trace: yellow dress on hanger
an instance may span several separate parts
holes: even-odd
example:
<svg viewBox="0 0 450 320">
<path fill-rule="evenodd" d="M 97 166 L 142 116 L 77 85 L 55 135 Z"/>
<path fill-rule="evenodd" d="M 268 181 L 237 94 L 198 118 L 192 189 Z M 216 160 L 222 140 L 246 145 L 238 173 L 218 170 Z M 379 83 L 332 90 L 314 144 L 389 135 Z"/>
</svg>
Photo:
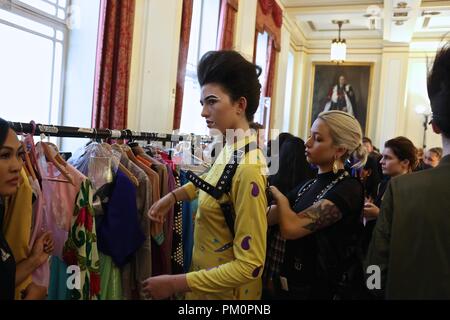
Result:
<svg viewBox="0 0 450 320">
<path fill-rule="evenodd" d="M 29 256 L 30 252 L 29 243 L 31 235 L 32 215 L 32 189 L 24 169 L 20 172 L 22 182 L 16 194 L 5 201 L 5 214 L 3 226 L 3 232 L 13 254 L 16 264 L 18 264 Z M 16 286 L 15 297 L 16 301 L 21 299 L 21 291 L 25 289 L 32 281 L 31 273 L 20 285 Z"/>
<path fill-rule="evenodd" d="M 233 204 L 236 216 L 235 225 L 235 236 L 234 239 L 226 223 L 218 201 L 203 191 L 197 189 L 192 183 L 187 183 L 184 187 L 191 200 L 197 197 L 198 191 L 199 205 L 195 218 L 194 245 L 191 268 L 191 272 L 187 274 L 187 281 L 192 292 L 186 294 L 186 299 L 199 299 L 253 300 L 260 299 L 262 290 L 261 276 L 263 272 L 266 248 L 267 217 L 266 219 L 267 201 L 265 193 L 266 179 L 264 175 L 266 168 L 265 159 L 260 149 L 255 149 L 248 152 L 239 165 L 232 181 L 232 187 L 229 196 Z M 242 139 L 231 145 L 226 145 L 218 157 L 211 169 L 203 179 L 215 187 L 234 150 L 242 148 L 250 142 L 256 142 L 256 136 L 250 136 Z"/>
</svg>

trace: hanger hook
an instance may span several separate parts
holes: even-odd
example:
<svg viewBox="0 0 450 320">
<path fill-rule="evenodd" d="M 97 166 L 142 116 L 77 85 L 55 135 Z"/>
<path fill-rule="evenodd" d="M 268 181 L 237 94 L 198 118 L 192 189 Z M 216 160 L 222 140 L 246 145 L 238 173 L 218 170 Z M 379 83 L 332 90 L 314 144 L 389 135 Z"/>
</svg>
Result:
<svg viewBox="0 0 450 320">
<path fill-rule="evenodd" d="M 32 124 L 32 131 L 31 133 L 33 137 L 35 134 L 37 125 L 36 124 L 34 120 L 33 120 L 31 121 L 30 122 L 31 126 Z"/>
</svg>

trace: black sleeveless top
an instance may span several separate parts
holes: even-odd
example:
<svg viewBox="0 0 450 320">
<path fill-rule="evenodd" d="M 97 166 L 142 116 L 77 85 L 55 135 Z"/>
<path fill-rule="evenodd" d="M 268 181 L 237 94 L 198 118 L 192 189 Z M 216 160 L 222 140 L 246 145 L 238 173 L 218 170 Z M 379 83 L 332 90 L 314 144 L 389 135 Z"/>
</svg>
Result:
<svg viewBox="0 0 450 320">
<path fill-rule="evenodd" d="M 293 295 L 297 292 L 301 292 L 303 296 L 295 297 L 299 299 L 332 299 L 335 292 L 334 285 L 346 267 L 348 255 L 347 248 L 356 246 L 362 230 L 361 215 L 364 203 L 364 190 L 361 182 L 354 178 L 347 176 L 331 188 L 322 198 L 329 200 L 337 206 L 342 214 L 341 220 L 321 230 L 299 239 L 286 241 L 286 248 L 284 261 L 281 270 L 281 276 L 287 278 L 289 290 Z M 298 199 L 298 193 L 303 186 L 296 187 L 288 196 L 293 211 L 298 213 L 313 205 L 316 198 L 330 183 L 342 174 L 345 170 L 340 170 L 336 175 L 332 172 L 319 174 L 315 183 Z"/>
<path fill-rule="evenodd" d="M 15 292 L 15 280 L 16 264 L 12 253 L 9 246 L 4 237 L 2 228 L 3 228 L 4 207 L 0 198 L 0 300 L 14 300 Z"/>
</svg>

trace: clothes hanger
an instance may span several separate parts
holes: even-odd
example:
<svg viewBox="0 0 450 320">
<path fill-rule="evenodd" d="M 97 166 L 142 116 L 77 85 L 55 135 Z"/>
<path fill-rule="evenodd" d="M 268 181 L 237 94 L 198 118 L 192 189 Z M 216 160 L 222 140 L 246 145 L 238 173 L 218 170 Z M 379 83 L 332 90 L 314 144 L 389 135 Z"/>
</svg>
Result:
<svg viewBox="0 0 450 320">
<path fill-rule="evenodd" d="M 119 166 L 118 164 L 119 170 L 120 170 L 128 177 L 133 184 L 137 187 L 139 186 L 139 182 L 136 176 L 133 175 L 131 171 L 129 171 L 119 160 Z M 101 142 L 101 146 L 105 148 L 112 153 L 113 149 L 108 143 L 103 142 L 102 144 Z"/>
<path fill-rule="evenodd" d="M 55 151 L 55 152 L 54 156 L 56 161 L 58 161 L 62 166 L 66 167 L 67 165 L 67 163 L 62 157 L 59 153 L 58 147 L 54 144 L 55 143 L 50 142 L 45 143 Z"/>
<path fill-rule="evenodd" d="M 67 180 L 68 181 L 56 179 L 48 179 L 52 181 L 66 182 L 70 183 L 75 186 L 72 175 L 66 170 L 65 166 L 61 163 L 59 159 L 57 161 L 56 154 L 58 153 L 45 142 L 44 143 L 43 138 L 41 134 L 41 142 L 38 142 L 41 146 L 47 161 L 52 163 L 61 173 Z M 61 158 L 66 165 L 65 161 Z"/>
<path fill-rule="evenodd" d="M 31 160 L 27 151 L 25 142 L 23 141 L 21 141 L 21 143 L 24 149 L 25 155 L 24 157 L 25 167 L 26 168 L 29 175 L 30 176 L 31 176 L 33 180 L 37 180 L 37 177 L 34 171 L 34 169 L 32 165 Z"/>
<path fill-rule="evenodd" d="M 33 181 L 37 179 L 34 169 L 32 165 L 31 160 L 28 153 L 27 147 L 24 141 L 23 140 L 19 142 L 21 143 L 24 153 L 24 159 L 23 159 L 25 164 L 24 168 L 26 171 L 28 177 L 32 176 Z M 23 128 L 22 123 L 20 123 L 22 138 L 26 137 L 25 136 Z"/>
</svg>

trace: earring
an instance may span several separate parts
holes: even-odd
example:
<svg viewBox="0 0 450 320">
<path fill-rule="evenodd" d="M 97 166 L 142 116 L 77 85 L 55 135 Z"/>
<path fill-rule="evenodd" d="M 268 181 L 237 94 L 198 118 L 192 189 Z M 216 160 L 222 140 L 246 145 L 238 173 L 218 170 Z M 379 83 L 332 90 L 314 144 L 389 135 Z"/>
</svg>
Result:
<svg viewBox="0 0 450 320">
<path fill-rule="evenodd" d="M 333 173 L 336 174 L 338 173 L 338 167 L 337 160 L 336 157 L 333 163 Z"/>
</svg>

